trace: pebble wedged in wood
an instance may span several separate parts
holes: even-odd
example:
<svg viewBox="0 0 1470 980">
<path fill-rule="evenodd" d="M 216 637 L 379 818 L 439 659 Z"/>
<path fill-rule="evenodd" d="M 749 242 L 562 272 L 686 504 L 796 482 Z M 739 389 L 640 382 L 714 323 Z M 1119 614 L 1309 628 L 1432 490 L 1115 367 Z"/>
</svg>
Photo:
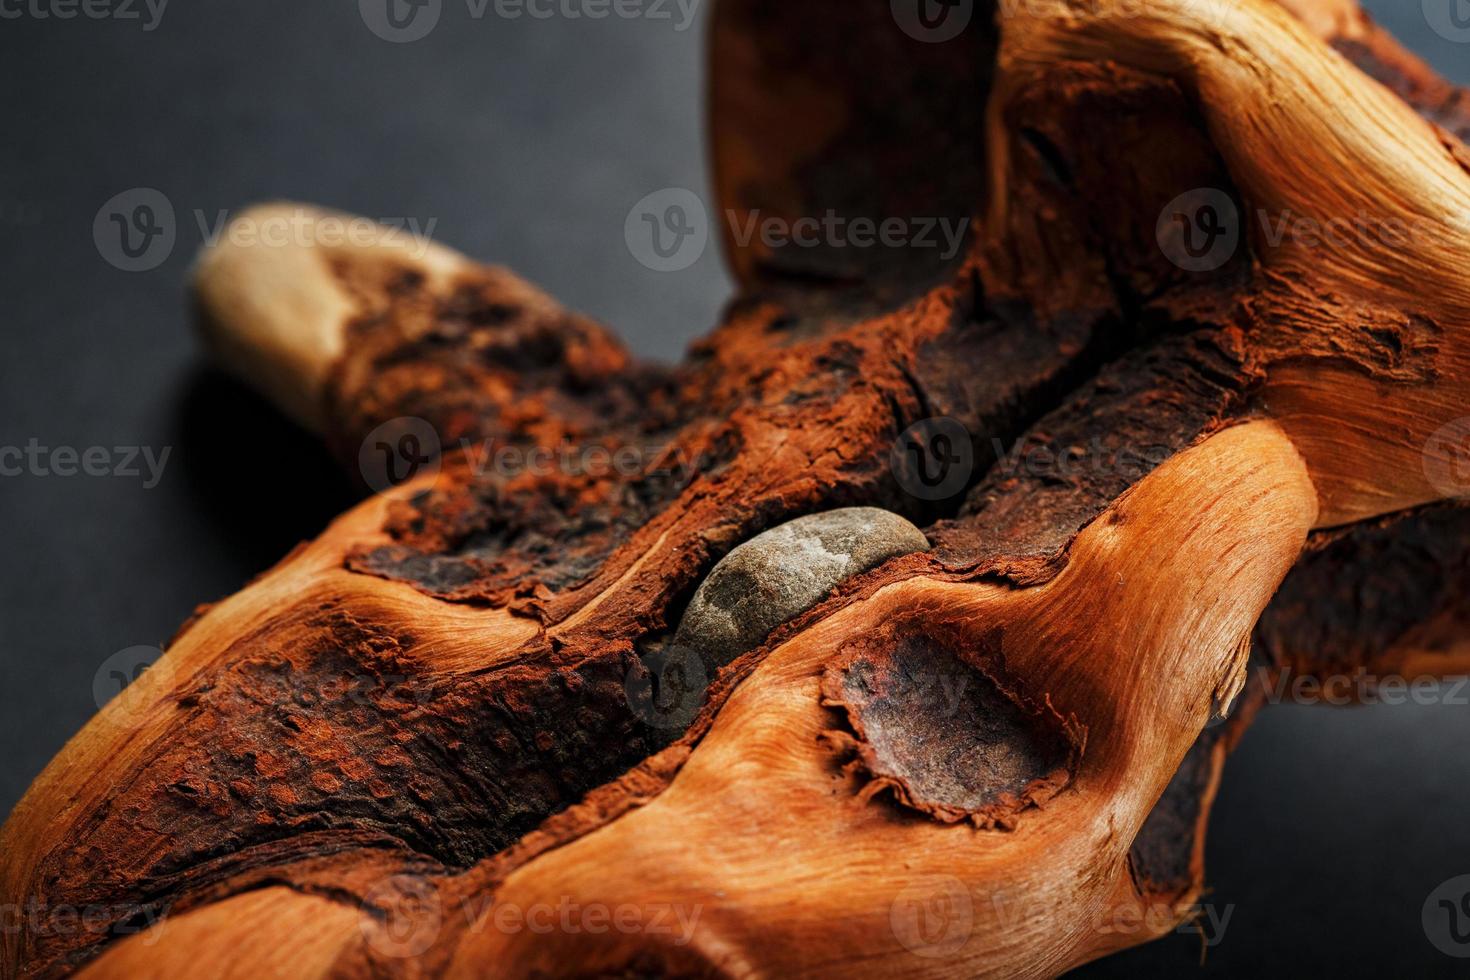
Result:
<svg viewBox="0 0 1470 980">
<path fill-rule="evenodd" d="M 762 533 L 735 548 L 715 566 L 697 590 L 676 631 L 674 644 L 700 652 L 706 665 L 717 668 L 760 644 L 773 629 L 817 604 L 842 580 L 869 570 L 894 557 L 928 550 L 930 546 L 922 532 L 903 517 L 879 508 L 859 507 L 838 509 L 797 518 Z"/>
</svg>

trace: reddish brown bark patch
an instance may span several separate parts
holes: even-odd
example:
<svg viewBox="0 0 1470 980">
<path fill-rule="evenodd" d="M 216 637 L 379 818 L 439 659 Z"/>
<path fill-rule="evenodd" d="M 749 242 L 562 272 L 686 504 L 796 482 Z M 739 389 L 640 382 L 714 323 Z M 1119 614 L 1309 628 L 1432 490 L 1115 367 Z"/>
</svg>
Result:
<svg viewBox="0 0 1470 980">
<path fill-rule="evenodd" d="M 1252 380 L 1236 331 L 1205 330 L 1162 337 L 1112 362 L 1042 418 L 994 464 L 971 491 L 958 519 L 940 522 L 926 529 L 937 555 L 950 569 L 978 569 L 1003 575 L 1016 584 L 1031 585 L 1050 580 L 1066 563 L 1066 550 L 1079 531 L 1101 515 L 1114 500 L 1163 462 L 1236 414 Z"/>
<path fill-rule="evenodd" d="M 364 435 L 395 417 L 419 417 L 431 424 L 446 451 L 461 442 L 493 439 L 506 445 L 534 439 L 542 444 L 592 437 L 623 421 L 656 416 L 666 408 L 662 393 L 667 381 L 659 371 L 633 365 L 619 342 L 601 325 L 567 310 L 504 270 L 483 266 L 447 287 L 432 285 L 419 270 L 386 265 L 338 262 L 332 270 L 363 312 L 349 327 L 344 356 L 334 367 L 326 394 L 329 442 L 349 464 L 356 461 Z"/>
<path fill-rule="evenodd" d="M 829 733 L 830 740 L 854 752 L 852 766 L 871 777 L 862 794 L 867 798 L 887 789 L 901 803 L 948 824 L 967 820 L 981 828 L 1013 829 L 1021 812 L 1054 796 L 1070 781 L 1083 741 L 1079 726 L 1061 717 L 1046 701 L 1027 698 L 999 671 L 993 649 L 980 657 L 918 631 L 863 640 L 843 663 L 829 667 L 823 683 L 824 705 L 842 710 L 856 738 L 846 733 Z"/>
<path fill-rule="evenodd" d="M 1273 668 L 1301 675 L 1346 678 L 1360 671 L 1375 673 L 1385 667 L 1379 661 L 1397 647 L 1452 650 L 1470 623 L 1470 506 L 1460 502 L 1391 515 L 1351 527 L 1314 534 L 1302 559 L 1285 580 L 1254 630 L 1255 651 Z"/>
<path fill-rule="evenodd" d="M 1136 884 L 1143 894 L 1179 899 L 1199 884 L 1203 874 L 1201 848 L 1214 780 L 1223 760 L 1219 750 L 1227 729 L 1222 726 L 1205 730 L 1187 755 L 1137 835 L 1129 852 L 1130 867 Z"/>
</svg>

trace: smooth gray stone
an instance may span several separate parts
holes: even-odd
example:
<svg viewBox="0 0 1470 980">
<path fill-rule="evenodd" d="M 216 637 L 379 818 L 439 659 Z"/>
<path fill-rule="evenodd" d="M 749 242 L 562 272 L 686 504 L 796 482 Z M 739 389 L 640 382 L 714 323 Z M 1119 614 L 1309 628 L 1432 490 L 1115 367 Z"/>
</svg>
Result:
<svg viewBox="0 0 1470 980">
<path fill-rule="evenodd" d="M 696 592 L 675 633 L 673 645 L 696 651 L 712 670 L 760 644 L 772 630 L 822 601 L 840 581 L 874 568 L 890 558 L 928 550 L 930 546 L 922 532 L 907 520 L 881 508 L 859 507 L 834 510 L 800 517 L 771 529 L 736 547 L 712 569 Z"/>
</svg>

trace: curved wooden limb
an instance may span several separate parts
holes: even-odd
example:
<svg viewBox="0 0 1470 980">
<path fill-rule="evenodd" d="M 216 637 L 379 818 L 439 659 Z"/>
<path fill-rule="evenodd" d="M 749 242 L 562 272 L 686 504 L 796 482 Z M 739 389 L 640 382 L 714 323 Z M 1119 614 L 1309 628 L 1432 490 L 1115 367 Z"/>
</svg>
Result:
<svg viewBox="0 0 1470 980">
<path fill-rule="evenodd" d="M 463 442 L 490 441 L 548 447 L 593 436 L 645 412 L 659 380 L 653 372 L 636 372 L 621 345 L 600 325 L 569 312 L 505 269 L 481 265 L 436 242 L 360 218 L 296 204 L 280 203 L 254 207 L 236 216 L 198 262 L 195 285 L 205 340 L 218 359 L 308 428 L 321 433 L 354 469 L 364 438 L 379 427 L 405 417 L 421 419 L 442 448 L 454 449 Z"/>
<path fill-rule="evenodd" d="M 1196 106 L 1236 198 L 1253 251 L 1248 283 L 1236 289 L 1230 317 L 1244 329 L 1264 385 L 1258 397 L 1262 411 L 1277 419 L 1306 457 L 1323 498 L 1323 525 L 1339 525 L 1442 499 L 1446 492 L 1427 477 L 1424 457 L 1434 433 L 1460 416 L 1470 394 L 1470 280 L 1459 271 L 1470 240 L 1470 184 L 1464 146 L 1422 118 L 1404 101 L 1329 51 L 1298 21 L 1267 2 L 1218 3 L 1172 0 L 1137 10 L 1103 2 L 1069 17 L 1033 16 L 1025 4 L 1002 16 L 999 82 L 992 96 L 993 223 L 997 234 L 1009 227 L 1016 188 L 1008 167 L 1006 107 L 1051 74 L 1076 72 L 1068 65 L 1105 59 L 1122 68 L 1172 80 Z M 1424 269 L 1444 270 L 1431 296 L 1423 289 Z M 1318 232 L 1302 235 L 1300 221 Z"/>
<path fill-rule="evenodd" d="M 578 936 L 557 951 L 527 935 L 486 930 L 463 939 L 452 964 L 467 975 L 486 962 L 510 963 L 518 974 L 557 969 L 618 970 L 654 948 L 671 966 L 723 974 L 1047 976 L 1116 948 L 1121 938 L 1097 929 L 1119 903 L 1139 902 L 1128 872 L 1127 846 L 1213 707 L 1213 693 L 1239 685 L 1249 627 L 1292 562 L 1315 516 L 1315 496 L 1291 444 L 1267 424 L 1228 430 L 1162 467 L 1077 539 L 1069 567 L 1049 584 L 1024 590 L 919 579 L 893 584 L 776 647 L 732 696 L 668 790 L 647 806 L 570 846 L 549 852 L 509 875 L 496 897 L 528 907 L 566 894 L 583 903 L 647 905 L 662 902 L 704 914 L 688 947 L 652 936 Z M 904 814 L 918 810 L 1006 811 L 1012 832 L 984 832 Z M 956 902 L 951 920 L 924 922 L 948 898 Z M 1063 790 L 1037 799 L 1037 785 L 1057 781 Z M 905 803 L 896 810 L 873 793 L 879 787 Z M 842 750 L 864 750 L 844 769 Z"/>
<path fill-rule="evenodd" d="M 1046 585 L 1018 591 L 992 585 L 905 578 L 811 623 L 749 670 L 658 798 L 574 842 L 498 868 L 488 864 L 457 876 L 401 877 L 400 888 L 432 887 L 417 925 L 397 923 L 399 934 L 434 940 L 412 954 L 455 974 L 479 975 L 491 962 L 506 975 L 598 973 L 637 968 L 743 975 L 913 972 L 937 975 L 1048 975 L 1133 940 L 1097 928 L 1122 903 L 1139 904 L 1126 857 L 1133 836 L 1219 697 L 1240 687 L 1249 628 L 1298 553 L 1315 516 L 1315 496 L 1296 452 L 1272 425 L 1254 424 L 1228 430 L 1164 465 L 1078 538 L 1067 570 Z M 579 930 L 550 943 L 502 909 L 638 910 L 641 929 Z M 342 953 L 330 973 L 394 967 L 392 941 L 341 920 Z M 964 932 L 932 937 L 912 917 L 960 881 Z M 226 947 L 242 937 L 211 922 L 209 938 L 192 931 L 204 910 L 171 923 L 194 942 Z M 104 976 L 141 954 L 147 935 L 126 941 L 93 968 Z M 655 913 L 684 928 L 654 928 Z M 902 854 L 903 875 L 887 873 Z"/>
</svg>

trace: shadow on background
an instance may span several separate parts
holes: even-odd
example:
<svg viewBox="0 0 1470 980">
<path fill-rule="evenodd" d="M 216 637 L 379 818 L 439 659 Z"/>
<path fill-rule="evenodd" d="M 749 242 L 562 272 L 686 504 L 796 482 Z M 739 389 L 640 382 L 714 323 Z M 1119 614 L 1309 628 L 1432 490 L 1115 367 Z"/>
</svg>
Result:
<svg viewBox="0 0 1470 980">
<path fill-rule="evenodd" d="M 263 570 L 277 562 L 300 542 L 316 537 L 326 525 L 362 497 L 316 435 L 309 434 L 231 376 L 213 367 L 200 366 L 191 372 L 178 402 L 178 463 L 191 504 L 200 510 L 241 565 Z"/>
</svg>

